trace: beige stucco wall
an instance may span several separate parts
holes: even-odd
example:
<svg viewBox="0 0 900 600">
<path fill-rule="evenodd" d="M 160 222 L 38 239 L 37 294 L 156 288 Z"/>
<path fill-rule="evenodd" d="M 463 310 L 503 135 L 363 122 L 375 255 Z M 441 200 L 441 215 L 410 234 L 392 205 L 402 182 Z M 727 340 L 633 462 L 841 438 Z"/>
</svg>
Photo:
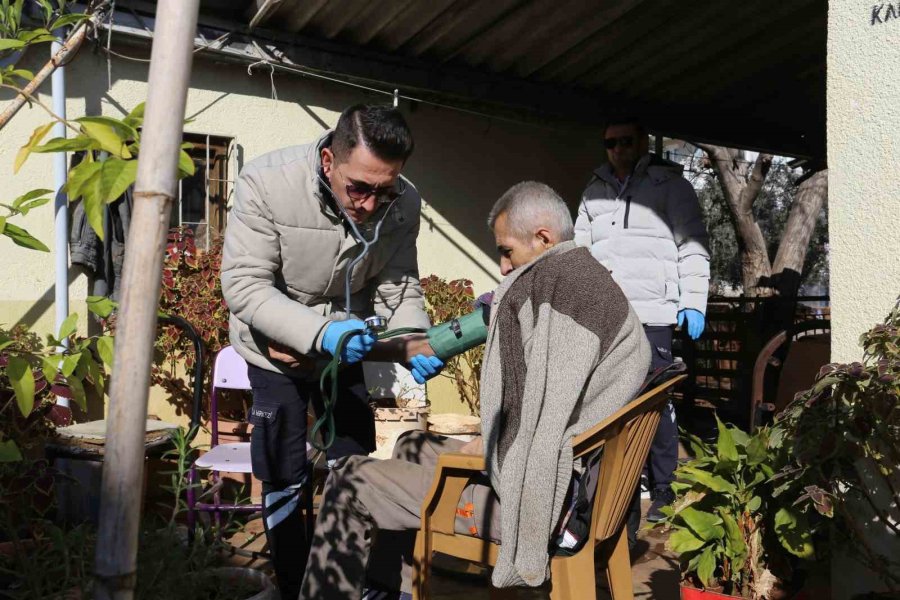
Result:
<svg viewBox="0 0 900 600">
<path fill-rule="evenodd" d="M 499 279 L 491 237 L 484 220 L 493 201 L 511 185 L 524 179 L 540 179 L 555 187 L 573 205 L 601 152 L 596 132 L 519 124 L 422 105 L 414 106 L 403 105 L 416 138 L 417 148 L 405 171 L 426 200 L 419 243 L 421 274 L 472 278 L 477 294 L 491 289 Z M 275 75 L 277 100 L 273 99 L 268 70 L 256 70 L 251 78 L 245 67 L 218 63 L 197 55 L 186 112 L 193 119 L 186 131 L 233 137 L 238 145 L 237 161 L 244 163 L 270 150 L 315 139 L 327 127 L 332 126 L 343 108 L 355 102 L 387 100 L 344 86 L 282 74 Z M 69 118 L 90 114 L 122 115 L 146 98 L 147 64 L 113 59 L 111 88 L 107 90 L 107 64 L 104 58 L 84 50 L 67 69 Z M 46 332 L 53 328 L 53 256 L 22 250 L 0 239 L 6 260 L 0 274 L 0 322 L 9 325 L 24 322 Z M 48 120 L 40 108 L 25 109 L 0 134 L 0 188 L 5 202 L 35 187 L 52 187 L 52 167 L 49 155 L 33 155 L 17 176 L 12 177 L 12 165 L 17 149 L 37 126 Z M 51 246 L 53 238 L 52 209 L 45 205 L 20 223 Z M 70 290 L 72 310 L 83 313 L 89 283 L 84 275 L 73 275 Z M 435 399 L 443 409 L 454 409 L 440 391 Z M 21 65 L 34 69 L 40 56 L 29 56 Z M 49 104 L 49 82 L 42 90 L 41 98 Z M 11 96 L 0 94 L 0 110 Z M 123 48 L 123 53 L 141 54 L 137 48 Z M 153 411 L 165 418 L 164 406 Z"/>
<path fill-rule="evenodd" d="M 895 57 L 900 43 L 900 18 L 891 18 L 885 22 L 872 24 L 872 4 L 854 0 L 833 0 L 829 2 L 827 95 L 828 111 L 829 219 L 830 231 L 833 359 L 839 361 L 859 360 L 861 356 L 858 340 L 860 334 L 885 317 L 900 292 L 900 170 L 897 166 L 897 155 L 900 150 L 900 121 L 896 117 L 897 102 L 900 97 L 900 64 Z M 879 16 L 883 20 L 889 8 L 883 4 Z"/>
</svg>

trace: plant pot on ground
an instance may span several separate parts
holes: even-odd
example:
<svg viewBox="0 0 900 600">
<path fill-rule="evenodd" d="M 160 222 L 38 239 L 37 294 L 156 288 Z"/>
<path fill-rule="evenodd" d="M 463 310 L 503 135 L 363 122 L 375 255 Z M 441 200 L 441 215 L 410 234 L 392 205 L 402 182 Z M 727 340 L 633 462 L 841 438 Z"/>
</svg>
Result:
<svg viewBox="0 0 900 600">
<path fill-rule="evenodd" d="M 740 598 L 740 596 L 735 596 L 721 593 L 708 589 L 699 588 L 683 583 L 680 586 L 680 596 L 681 600 L 718 600 Z"/>
<path fill-rule="evenodd" d="M 718 421 L 718 438 L 715 445 L 706 443 L 694 436 L 687 436 L 695 458 L 679 467 L 672 487 L 677 496 L 674 504 L 663 509 L 666 519 L 660 524 L 670 530 L 668 547 L 679 555 L 684 587 L 702 588 L 711 592 L 756 600 L 771 600 L 790 597 L 800 584 L 805 573 L 807 561 L 816 558 L 813 532 L 804 513 L 794 508 L 790 502 L 780 502 L 772 497 L 771 478 L 785 462 L 785 454 L 780 433 L 763 428 L 752 435 Z"/>
</svg>

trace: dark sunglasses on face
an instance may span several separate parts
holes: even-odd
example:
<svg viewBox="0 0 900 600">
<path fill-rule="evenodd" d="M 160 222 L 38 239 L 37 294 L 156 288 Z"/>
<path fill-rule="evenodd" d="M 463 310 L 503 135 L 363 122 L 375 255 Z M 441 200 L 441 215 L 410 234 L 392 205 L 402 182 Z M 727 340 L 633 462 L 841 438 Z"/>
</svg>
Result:
<svg viewBox="0 0 900 600">
<path fill-rule="evenodd" d="M 348 196 L 354 201 L 363 201 L 374 195 L 378 203 L 385 204 L 392 202 L 404 194 L 406 190 L 406 185 L 404 179 L 398 178 L 398 186 L 383 187 L 375 186 L 363 183 L 346 182 L 346 191 Z M 341 174 L 342 179 L 345 177 Z M 341 170 L 338 170 L 339 175 Z"/>
<path fill-rule="evenodd" d="M 624 148 L 631 148 L 634 144 L 634 136 L 621 136 L 619 137 L 612 137 L 604 139 L 604 147 L 609 150 L 614 149 L 618 145 Z"/>
</svg>

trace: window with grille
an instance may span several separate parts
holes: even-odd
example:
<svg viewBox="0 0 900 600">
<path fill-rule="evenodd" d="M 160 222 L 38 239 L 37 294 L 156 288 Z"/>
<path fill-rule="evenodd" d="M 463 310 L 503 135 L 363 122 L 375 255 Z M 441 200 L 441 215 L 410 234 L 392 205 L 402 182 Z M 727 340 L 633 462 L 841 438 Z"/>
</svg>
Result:
<svg viewBox="0 0 900 600">
<path fill-rule="evenodd" d="M 214 239 L 223 234 L 226 224 L 227 205 L 232 187 L 230 178 L 232 175 L 230 166 L 234 144 L 232 138 L 211 135 L 184 133 L 184 142 L 192 144 L 192 148 L 186 150 L 195 163 L 195 174 L 179 181 L 179 199 L 171 212 L 170 227 L 185 226 L 190 227 L 194 232 L 198 249 L 206 249 Z"/>
</svg>

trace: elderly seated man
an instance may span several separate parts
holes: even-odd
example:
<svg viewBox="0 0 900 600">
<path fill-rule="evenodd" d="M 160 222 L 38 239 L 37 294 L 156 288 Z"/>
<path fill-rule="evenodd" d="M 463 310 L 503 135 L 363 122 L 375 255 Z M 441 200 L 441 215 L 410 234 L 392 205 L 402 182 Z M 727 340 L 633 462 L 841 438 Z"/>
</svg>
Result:
<svg viewBox="0 0 900 600">
<path fill-rule="evenodd" d="M 544 183 L 522 182 L 511 188 L 496 202 L 487 219 L 496 239 L 503 279 L 493 298 L 481 380 L 482 438 L 466 443 L 418 431 L 400 439 L 390 461 L 353 456 L 329 474 L 300 596 L 319 599 L 410 598 L 411 555 L 422 503 L 432 482 L 438 455 L 450 451 L 485 455 L 488 468 L 484 479 L 470 483 L 461 499 L 457 530 L 502 542 L 492 579 L 494 586 L 541 585 L 549 576 L 549 549 L 562 540 L 580 465 L 574 464 L 570 440 L 607 417 L 633 398 L 647 374 L 651 352 L 638 317 L 606 269 L 573 242 L 573 225 L 567 205 Z"/>
</svg>

